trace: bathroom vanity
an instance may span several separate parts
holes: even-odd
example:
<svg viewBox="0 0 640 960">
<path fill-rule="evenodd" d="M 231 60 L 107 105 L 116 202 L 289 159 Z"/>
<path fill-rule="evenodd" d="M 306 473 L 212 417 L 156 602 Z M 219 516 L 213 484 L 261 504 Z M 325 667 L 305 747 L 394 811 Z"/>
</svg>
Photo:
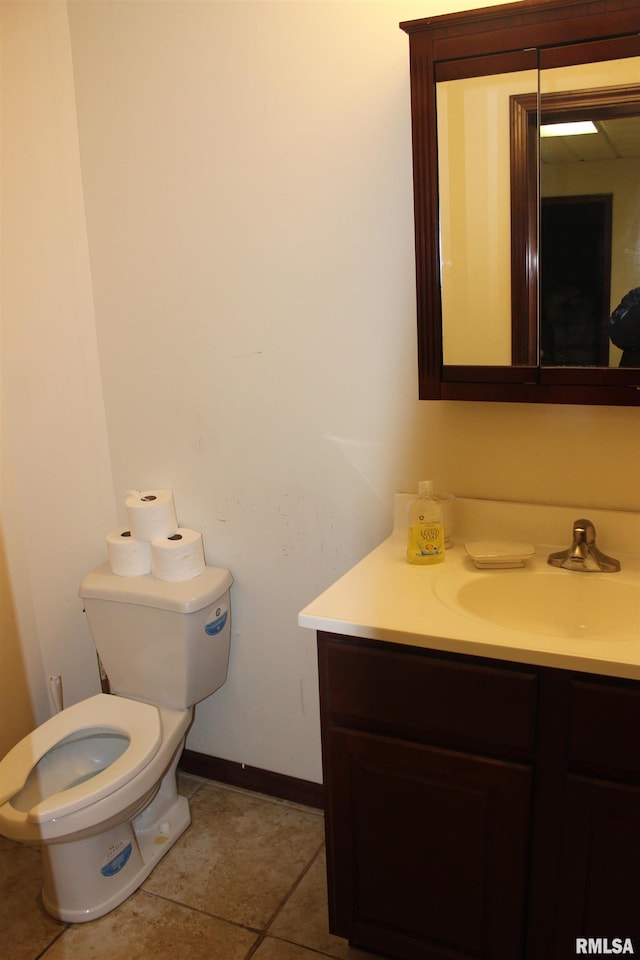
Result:
<svg viewBox="0 0 640 960">
<path fill-rule="evenodd" d="M 299 623 L 317 629 L 327 841 L 330 923 L 332 932 L 363 948 L 407 960 L 562 960 L 576 955 L 578 938 L 606 938 L 609 950 L 630 938 L 637 954 L 640 950 L 639 872 L 640 856 L 640 581 L 637 551 L 640 517 L 592 510 L 604 546 L 623 560 L 619 574 L 583 574 L 548 568 L 546 554 L 568 534 L 575 510 L 460 500 L 455 521 L 469 533 L 457 537 L 444 565 L 416 568 L 405 563 L 404 504 L 400 503 L 394 534 L 302 612 Z M 501 580 L 505 593 L 534 578 L 543 606 L 548 576 L 568 585 L 582 582 L 591 593 L 601 575 L 614 591 L 636 597 L 609 637 L 588 615 L 564 622 L 556 603 L 546 634 L 513 626 L 467 611 L 456 601 L 466 583 Z M 525 540 L 533 528 L 546 537 L 527 566 L 511 570 L 477 571 L 465 553 L 462 540 L 496 535 Z"/>
</svg>

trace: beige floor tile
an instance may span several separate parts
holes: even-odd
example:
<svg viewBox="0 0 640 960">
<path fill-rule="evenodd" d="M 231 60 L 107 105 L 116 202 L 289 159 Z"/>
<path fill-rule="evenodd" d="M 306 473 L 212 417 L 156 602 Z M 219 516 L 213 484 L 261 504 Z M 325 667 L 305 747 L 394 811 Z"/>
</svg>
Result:
<svg viewBox="0 0 640 960">
<path fill-rule="evenodd" d="M 254 933 L 190 909 L 166 901 L 138 891 L 116 910 L 98 920 L 69 927 L 42 960 L 152 960 L 244 960 L 257 937 Z M 19 960 L 28 960 L 25 955 Z"/>
<path fill-rule="evenodd" d="M 321 955 L 314 951 L 306 949 L 301 946 L 283 941 L 267 937 L 260 946 L 252 958 L 252 960 L 321 960 Z"/>
<path fill-rule="evenodd" d="M 322 851 L 273 922 L 268 931 L 271 936 L 308 947 L 339 960 L 366 960 L 373 955 L 349 946 L 349 942 L 329 933 L 328 920 L 326 875 L 326 858 Z"/>
<path fill-rule="evenodd" d="M 315 855 L 323 842 L 323 819 L 317 812 L 222 787 L 205 784 L 196 793 L 191 801 L 192 825 L 145 882 L 144 889 L 222 918 L 257 929 L 263 929 L 302 871 Z"/>
<path fill-rule="evenodd" d="M 17 844 L 0 837 L 0 935 L 2 939 L 0 954 L 4 960 L 32 960 L 65 929 L 65 925 L 53 919 L 45 912 L 41 902 L 42 874 L 40 849 Z"/>
</svg>

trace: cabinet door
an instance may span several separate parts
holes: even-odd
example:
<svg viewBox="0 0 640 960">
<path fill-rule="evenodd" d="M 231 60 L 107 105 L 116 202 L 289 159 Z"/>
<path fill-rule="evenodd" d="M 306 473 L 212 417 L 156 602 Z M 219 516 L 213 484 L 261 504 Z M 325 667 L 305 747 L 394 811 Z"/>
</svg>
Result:
<svg viewBox="0 0 640 960">
<path fill-rule="evenodd" d="M 327 817 L 331 929 L 353 943 L 408 960 L 461 960 L 483 957 L 487 960 L 518 960 L 524 953 L 524 912 L 532 771 L 525 766 L 330 726 L 327 745 Z"/>
<path fill-rule="evenodd" d="M 566 785 L 564 807 L 563 840 L 561 858 L 557 957 L 562 959 L 576 954 L 576 938 L 608 938 L 610 948 L 612 938 L 631 939 L 636 953 L 640 947 L 640 787 L 574 776 L 568 776 Z"/>
</svg>

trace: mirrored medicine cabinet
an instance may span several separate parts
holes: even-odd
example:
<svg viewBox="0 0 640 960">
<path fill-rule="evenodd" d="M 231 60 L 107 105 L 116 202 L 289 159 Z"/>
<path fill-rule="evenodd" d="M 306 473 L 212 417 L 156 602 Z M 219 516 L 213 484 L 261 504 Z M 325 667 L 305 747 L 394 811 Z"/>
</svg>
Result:
<svg viewBox="0 0 640 960">
<path fill-rule="evenodd" d="M 421 398 L 628 405 L 640 405 L 640 5 L 634 0 L 522 0 L 514 3 L 402 23 L 401 28 L 409 35 L 413 148 L 419 376 Z"/>
</svg>

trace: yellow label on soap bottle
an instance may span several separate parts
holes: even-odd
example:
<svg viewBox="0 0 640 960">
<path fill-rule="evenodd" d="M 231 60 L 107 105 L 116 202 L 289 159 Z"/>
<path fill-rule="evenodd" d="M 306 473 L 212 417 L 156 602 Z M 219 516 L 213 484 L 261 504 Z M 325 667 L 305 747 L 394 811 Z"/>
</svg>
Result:
<svg viewBox="0 0 640 960">
<path fill-rule="evenodd" d="M 444 537 L 442 524 L 434 522 L 420 522 L 410 525 L 407 552 L 407 559 L 410 563 L 419 564 L 430 564 L 442 562 L 445 558 Z"/>
<path fill-rule="evenodd" d="M 433 495 L 433 481 L 420 481 L 418 497 L 412 502 L 409 508 L 409 531 L 407 549 L 407 559 L 410 564 L 433 564 L 442 562 L 445 558 L 444 529 L 441 504 Z"/>
</svg>

